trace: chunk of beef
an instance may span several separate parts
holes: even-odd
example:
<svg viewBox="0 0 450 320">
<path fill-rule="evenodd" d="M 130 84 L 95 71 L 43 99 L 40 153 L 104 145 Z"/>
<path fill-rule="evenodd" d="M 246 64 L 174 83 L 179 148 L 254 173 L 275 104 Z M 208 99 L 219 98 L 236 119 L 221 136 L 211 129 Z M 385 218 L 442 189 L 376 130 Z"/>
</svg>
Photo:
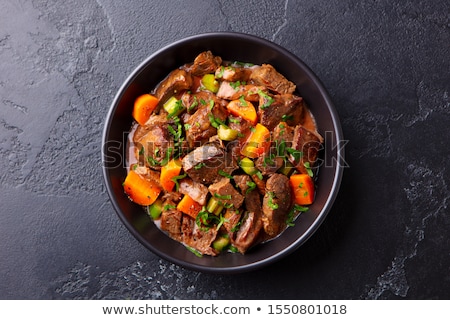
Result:
<svg viewBox="0 0 450 320">
<path fill-rule="evenodd" d="M 186 138 L 190 148 L 195 148 L 193 147 L 199 146 L 207 142 L 209 138 L 217 134 L 217 129 L 212 125 L 211 120 L 218 119 L 223 122 L 225 121 L 228 115 L 227 110 L 223 106 L 219 104 L 215 104 L 212 109 L 209 104 L 205 105 L 201 105 L 195 113 L 188 119 L 186 123 L 188 128 L 186 131 Z"/>
<path fill-rule="evenodd" d="M 192 180 L 196 181 L 196 182 L 208 185 L 221 179 L 223 177 L 219 174 L 220 170 L 230 174 L 237 168 L 233 164 L 231 157 L 219 143 L 207 143 L 193 150 L 182 159 L 182 165 L 184 170 Z"/>
<path fill-rule="evenodd" d="M 251 128 L 252 130 L 253 126 L 250 122 L 245 120 L 240 117 L 231 115 L 229 115 L 229 122 L 228 126 L 232 129 L 238 131 L 240 137 L 244 138 L 243 141 L 251 132 Z"/>
<path fill-rule="evenodd" d="M 215 256 L 218 254 L 211 246 L 212 242 L 217 238 L 217 232 L 216 228 L 200 228 L 196 223 L 194 219 L 189 216 L 184 215 L 182 220 L 182 224 L 181 228 L 182 232 L 182 240 L 186 245 L 199 251 L 200 253 Z"/>
<path fill-rule="evenodd" d="M 267 180 L 266 187 L 266 193 L 263 199 L 263 214 L 262 218 L 264 230 L 269 237 L 274 237 L 280 234 L 286 227 L 286 222 L 292 203 L 291 189 L 289 183 L 289 178 L 282 174 L 274 174 Z"/>
<path fill-rule="evenodd" d="M 259 194 L 255 189 L 246 195 L 245 199 L 246 211 L 240 222 L 239 229 L 231 239 L 232 244 L 237 248 L 239 252 L 244 253 L 251 247 L 255 245 L 261 241 L 261 231 L 263 227 L 262 219 L 261 218 L 262 214 L 261 209 L 261 202 Z"/>
<path fill-rule="evenodd" d="M 170 208 L 170 209 L 162 211 L 160 220 L 161 222 L 160 226 L 161 230 L 166 231 L 171 238 L 176 240 L 181 241 L 183 237 L 181 228 L 182 224 L 182 218 L 183 214 L 175 208 Z"/>
<path fill-rule="evenodd" d="M 252 69 L 252 73 L 250 78 L 255 84 L 266 87 L 270 90 L 280 94 L 285 94 L 287 93 L 292 94 L 296 88 L 295 84 L 288 80 L 281 74 L 270 64 L 263 64 L 260 66 L 258 66 Z"/>
<path fill-rule="evenodd" d="M 199 203 L 199 204 L 204 205 L 206 204 L 206 200 L 208 193 L 208 188 L 204 185 L 200 183 L 196 182 L 189 178 L 185 178 L 179 181 L 179 191 L 180 193 L 189 195 L 192 199 Z"/>
<path fill-rule="evenodd" d="M 182 91 L 187 90 L 192 86 L 193 82 L 192 76 L 184 70 L 180 69 L 176 69 L 171 72 L 161 83 L 159 83 L 155 90 L 155 95 L 159 100 L 160 105 L 173 95 Z"/>
<path fill-rule="evenodd" d="M 272 135 L 272 141 L 276 144 L 275 147 L 279 146 L 280 144 L 284 142 L 286 147 L 291 147 L 294 135 L 294 131 L 295 127 L 290 126 L 285 122 L 280 122 L 274 129 Z"/>
<path fill-rule="evenodd" d="M 242 175 L 234 175 L 233 178 L 237 186 L 241 191 L 241 194 L 246 195 L 246 193 L 249 188 L 249 184 L 253 183 L 252 182 L 252 180 L 249 175 L 244 174 Z"/>
<path fill-rule="evenodd" d="M 234 65 L 233 66 L 229 65 L 231 66 L 221 66 L 215 71 L 215 75 L 216 79 L 220 79 L 225 81 L 234 82 L 238 81 L 245 82 L 249 81 L 250 76 L 252 72 L 252 69 L 248 67 L 242 67 Z"/>
<path fill-rule="evenodd" d="M 255 163 L 255 167 L 265 176 L 274 173 L 282 167 L 284 163 L 284 158 L 282 157 L 276 156 L 276 150 L 274 150 L 270 149 L 269 152 L 262 155 L 256 159 Z"/>
<path fill-rule="evenodd" d="M 258 191 L 261 195 L 263 195 L 265 194 L 266 182 L 264 179 L 260 179 L 259 175 L 253 174 L 251 177 L 253 181 L 256 185 L 256 187 Z"/>
<path fill-rule="evenodd" d="M 234 238 L 234 234 L 238 229 L 240 225 L 240 222 L 242 215 L 240 211 L 232 208 L 230 208 L 225 211 L 224 217 L 224 221 L 223 226 L 227 232 L 230 238 Z"/>
<path fill-rule="evenodd" d="M 209 105 L 210 101 L 213 100 L 215 105 L 219 105 L 223 107 L 227 106 L 227 101 L 221 99 L 211 92 L 207 91 L 201 91 L 193 93 L 187 91 L 182 94 L 181 98 L 180 98 L 188 114 L 192 114 L 201 106 L 207 104 Z"/>
<path fill-rule="evenodd" d="M 270 106 L 264 108 L 259 108 L 258 112 L 260 118 L 260 122 L 270 130 L 273 130 L 281 121 L 286 122 L 289 126 L 294 126 L 298 124 L 302 121 L 304 113 L 304 102 L 302 98 L 291 94 L 285 94 L 281 95 L 277 95 L 273 96 L 273 101 Z"/>
<path fill-rule="evenodd" d="M 167 155 L 169 148 L 173 148 L 174 143 L 173 138 L 168 129 L 168 126 L 172 124 L 165 115 L 152 115 L 149 119 L 144 127 L 139 127 L 142 129 L 136 131 L 133 138 L 138 154 L 136 155 L 140 162 L 145 162 L 152 168 L 160 168 L 160 163 Z"/>
<path fill-rule="evenodd" d="M 220 85 L 217 94 L 218 97 L 223 99 L 230 100 L 235 100 L 244 97 L 245 100 L 255 102 L 259 101 L 259 93 L 258 95 L 259 90 L 266 91 L 266 87 L 258 86 L 251 84 L 239 85 L 231 83 L 227 81 L 223 81 Z"/>
<path fill-rule="evenodd" d="M 215 73 L 216 69 L 221 65 L 222 61 L 221 56 L 214 56 L 211 51 L 206 51 L 199 54 L 194 60 L 193 64 L 188 68 L 189 72 L 196 76 L 202 76 L 209 73 Z"/>
<path fill-rule="evenodd" d="M 292 148 L 299 152 L 296 154 L 290 154 L 289 159 L 299 172 L 308 173 L 304 164 L 308 162 L 310 167 L 313 167 L 317 160 L 318 154 L 322 147 L 323 139 L 317 132 L 310 131 L 305 128 L 301 125 L 295 126 Z"/>
<path fill-rule="evenodd" d="M 244 197 L 235 189 L 231 183 L 229 178 L 224 178 L 215 183 L 210 185 L 208 189 L 212 196 L 219 200 L 221 202 L 226 205 L 231 206 L 236 209 L 240 207 L 244 201 Z"/>
</svg>

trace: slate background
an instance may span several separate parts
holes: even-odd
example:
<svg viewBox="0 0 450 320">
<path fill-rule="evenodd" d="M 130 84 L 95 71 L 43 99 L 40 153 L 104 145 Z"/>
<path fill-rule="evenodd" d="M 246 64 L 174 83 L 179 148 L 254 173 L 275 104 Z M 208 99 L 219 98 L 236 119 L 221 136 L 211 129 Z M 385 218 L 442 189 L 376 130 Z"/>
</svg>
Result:
<svg viewBox="0 0 450 320">
<path fill-rule="evenodd" d="M 0 0 L 0 299 L 450 299 L 449 181 L 450 65 L 450 5 L 445 1 L 338 0 L 260 1 L 254 4 L 242 1 L 110 1 Z M 198 33 L 223 30 L 243 32 L 263 37 L 285 47 L 306 62 L 323 81 L 339 112 L 345 137 L 347 162 L 341 189 L 333 209 L 317 233 L 292 255 L 264 269 L 234 276 L 203 274 L 187 270 L 164 261 L 148 251 L 131 236 L 116 216 L 104 188 L 101 169 L 101 135 L 105 116 L 116 91 L 127 76 L 145 57 L 175 40 Z"/>
</svg>

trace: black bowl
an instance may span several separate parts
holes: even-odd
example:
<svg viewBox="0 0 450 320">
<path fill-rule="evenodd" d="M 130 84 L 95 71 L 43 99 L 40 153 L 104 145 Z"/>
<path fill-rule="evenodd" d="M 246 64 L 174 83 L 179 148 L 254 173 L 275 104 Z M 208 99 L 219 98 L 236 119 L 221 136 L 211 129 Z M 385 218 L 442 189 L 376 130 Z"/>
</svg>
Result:
<svg viewBox="0 0 450 320">
<path fill-rule="evenodd" d="M 106 118 L 103 134 L 103 170 L 106 187 L 113 205 L 121 220 L 132 234 L 146 247 L 159 256 L 171 262 L 195 271 L 218 273 L 235 273 L 253 270 L 270 264 L 293 252 L 313 234 L 324 220 L 333 204 L 338 191 L 343 171 L 342 161 L 344 156 L 342 149 L 337 147 L 343 138 L 338 116 L 328 94 L 318 78 L 300 59 L 285 49 L 271 42 L 251 35 L 226 32 L 194 35 L 169 45 L 151 55 L 134 70 L 118 91 Z M 192 62 L 199 53 L 206 50 L 210 50 L 227 61 L 239 61 L 257 64 L 270 63 L 282 74 L 297 85 L 297 93 L 304 98 L 316 119 L 318 130 L 325 140 L 317 183 L 316 198 L 314 204 L 296 220 L 295 226 L 289 228 L 274 240 L 258 245 L 245 254 L 224 253 L 216 257 L 205 256 L 199 257 L 190 252 L 181 244 L 173 240 L 158 229 L 140 206 L 131 202 L 124 193 L 122 183 L 126 177 L 125 154 L 127 136 L 133 121 L 131 114 L 134 99 L 139 95 L 150 91 L 171 71 L 188 62 Z"/>
</svg>

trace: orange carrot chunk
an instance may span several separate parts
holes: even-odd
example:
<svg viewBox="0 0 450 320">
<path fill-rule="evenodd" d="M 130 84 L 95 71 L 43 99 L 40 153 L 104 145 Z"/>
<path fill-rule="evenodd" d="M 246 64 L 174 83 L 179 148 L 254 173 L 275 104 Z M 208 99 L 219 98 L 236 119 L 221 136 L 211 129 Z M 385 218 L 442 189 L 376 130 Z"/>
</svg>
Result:
<svg viewBox="0 0 450 320">
<path fill-rule="evenodd" d="M 252 103 L 241 98 L 242 99 L 239 99 L 233 100 L 228 103 L 226 107 L 231 114 L 235 116 L 239 116 L 245 120 L 249 121 L 254 126 L 257 122 L 257 113 L 255 108 Z"/>
<path fill-rule="evenodd" d="M 202 205 L 201 205 L 190 197 L 189 195 L 185 194 L 181 201 L 178 203 L 177 208 L 180 211 L 190 216 L 195 219 L 200 211 L 202 210 Z"/>
<path fill-rule="evenodd" d="M 164 190 L 169 192 L 173 190 L 175 183 L 172 179 L 180 174 L 182 168 L 182 164 L 180 159 L 171 159 L 166 165 L 161 168 L 160 181 L 160 183 Z"/>
<path fill-rule="evenodd" d="M 145 125 L 145 124 L 154 110 L 158 104 L 159 100 L 155 96 L 148 94 L 143 94 L 136 99 L 134 103 L 134 107 L 132 113 L 133 118 L 141 125 Z"/>
<path fill-rule="evenodd" d="M 251 158 L 255 158 L 263 154 L 267 149 L 270 145 L 270 131 L 264 126 L 258 123 L 252 130 L 252 131 L 248 137 L 241 150 L 241 154 L 247 157 Z"/>
<path fill-rule="evenodd" d="M 123 184 L 124 190 L 131 200 L 136 203 L 144 206 L 151 205 L 158 197 L 161 191 L 161 189 L 156 182 L 146 179 L 135 172 L 136 171 L 130 170 Z"/>
<path fill-rule="evenodd" d="M 314 183 L 311 177 L 307 174 L 295 174 L 290 177 L 290 183 L 291 189 L 294 195 L 294 202 L 299 205 L 309 205 L 313 203 L 314 199 Z"/>
</svg>

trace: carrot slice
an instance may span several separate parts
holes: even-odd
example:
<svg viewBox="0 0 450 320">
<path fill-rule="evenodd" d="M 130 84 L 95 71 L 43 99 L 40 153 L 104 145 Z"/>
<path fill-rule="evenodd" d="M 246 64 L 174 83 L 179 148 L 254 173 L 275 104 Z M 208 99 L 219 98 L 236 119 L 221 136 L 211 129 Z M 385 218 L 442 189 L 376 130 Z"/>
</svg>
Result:
<svg viewBox="0 0 450 320">
<path fill-rule="evenodd" d="M 182 164 L 180 159 L 171 159 L 166 165 L 161 168 L 160 181 L 160 183 L 164 190 L 169 192 L 173 190 L 175 183 L 172 179 L 180 174 L 182 168 Z"/>
<path fill-rule="evenodd" d="M 308 205 L 313 203 L 314 199 L 314 191 L 315 193 L 314 183 L 311 177 L 307 174 L 295 174 L 290 177 L 290 183 L 291 189 L 294 195 L 294 202 L 299 205 Z"/>
<path fill-rule="evenodd" d="M 146 179 L 135 172 L 136 171 L 130 170 L 123 184 L 124 190 L 131 200 L 136 203 L 144 206 L 151 205 L 158 197 L 161 191 L 161 189 L 156 182 Z"/>
<path fill-rule="evenodd" d="M 263 154 L 267 149 L 270 145 L 270 131 L 264 126 L 258 123 L 254 128 L 247 139 L 242 148 L 240 152 L 243 155 L 250 158 L 255 158 Z"/>
<path fill-rule="evenodd" d="M 144 125 L 147 121 L 154 110 L 158 104 L 159 101 L 158 98 L 152 95 L 148 94 L 143 94 L 136 99 L 134 103 L 134 107 L 132 113 L 132 115 L 137 122 L 141 125 Z"/>
<path fill-rule="evenodd" d="M 201 205 L 190 197 L 189 195 L 185 194 L 181 201 L 178 203 L 177 208 L 180 211 L 190 216 L 195 219 L 200 211 L 202 210 L 202 205 Z"/>
<path fill-rule="evenodd" d="M 227 105 L 226 107 L 230 113 L 234 115 L 235 116 L 239 116 L 245 120 L 249 121 L 254 126 L 257 122 L 257 113 L 255 108 L 251 102 L 247 101 L 242 98 L 243 99 L 238 99 L 230 101 Z"/>
</svg>

